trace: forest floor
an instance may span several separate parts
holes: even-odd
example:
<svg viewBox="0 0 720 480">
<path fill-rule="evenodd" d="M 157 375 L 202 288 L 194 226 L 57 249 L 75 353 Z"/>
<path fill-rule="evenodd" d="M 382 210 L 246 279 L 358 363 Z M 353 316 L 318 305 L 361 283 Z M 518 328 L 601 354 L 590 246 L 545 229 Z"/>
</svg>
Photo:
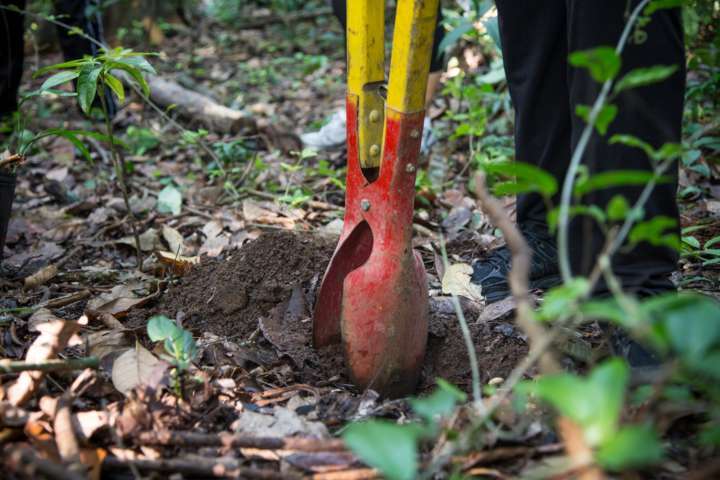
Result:
<svg viewBox="0 0 720 480">
<path fill-rule="evenodd" d="M 177 472 L 202 476 L 222 466 L 230 477 L 267 478 L 315 475 L 319 478 L 372 478 L 375 474 L 342 448 L 325 443 L 348 422 L 376 416 L 404 420 L 412 415 L 406 400 L 382 400 L 373 391 L 360 392 L 349 383 L 339 348 L 312 349 L 311 314 L 321 278 L 332 254 L 342 222 L 345 151 L 303 152 L 296 135 L 317 128 L 344 103 L 344 55 L 341 32 L 332 16 L 324 15 L 291 25 L 271 22 L 257 28 L 240 29 L 206 20 L 193 32 L 181 24 L 164 25 L 162 42 L 153 47 L 127 42 L 139 51 L 159 51 L 150 60 L 161 76 L 246 113 L 255 125 L 232 134 L 206 130 L 196 119 L 176 118 L 187 130 L 181 132 L 136 96 L 128 98 L 113 124 L 124 143 L 134 216 L 127 213 L 110 164 L 108 148 L 92 140 L 93 164 L 81 160 L 66 139 L 46 139 L 21 167 L 0 280 L 0 357 L 24 360 L 31 344 L 57 319 L 73 320 L 59 358 L 99 357 L 99 368 L 81 373 L 54 371 L 35 383 L 21 409 L 0 402 L 0 439 L 7 461 L 33 463 L 46 476 L 40 458 L 60 461 L 67 449 L 79 443 L 80 458 L 96 478 L 127 478 L 129 471 Z M 441 292 L 440 234 L 446 239 L 450 263 L 469 262 L 502 243 L 468 189 L 474 169 L 467 138 L 451 138 L 456 122 L 449 114 L 465 107 L 448 91 L 439 95 L 430 112 L 439 139 L 423 162 L 415 220 L 415 247 L 421 252 L 429 277 L 431 300 L 430 334 L 419 393 L 431 391 L 438 377 L 471 391 L 470 363 L 451 299 Z M 506 377 L 528 352 L 527 339 L 512 321 L 512 300 L 488 306 L 466 300 L 464 304 L 484 384 Z M 452 465 L 466 473 L 482 467 L 492 478 L 505 478 L 559 455 L 553 434 L 531 419 L 511 418 L 498 419 L 508 427 L 506 438 L 487 440 L 482 448 L 497 455 L 457 457 Z M 707 174 L 684 168 L 681 178 L 683 227 L 698 226 L 691 234 L 700 245 L 720 234 L 720 186 L 717 165 L 707 164 Z M 146 322 L 155 315 L 169 316 L 191 332 L 200 350 L 180 401 L 172 391 L 168 365 L 157 358 L 162 349 L 147 338 Z M 44 98 L 27 104 L 27 128 L 100 129 L 80 114 L 72 98 Z M 597 328 L 587 328 L 563 341 L 567 367 L 581 369 L 607 353 L 603 337 Z M 719 296 L 720 266 L 703 266 L 701 257 L 685 256 L 675 279 L 681 286 Z M 237 450 L 222 446 L 220 432 L 279 439 L 305 434 L 321 440 L 306 451 L 249 444 Z M 496 137 L 496 152 L 511 148 L 509 112 L 502 106 L 508 95 L 497 89 L 497 105 L 485 135 Z M 478 48 L 468 44 L 459 52 L 464 64 L 450 68 L 446 84 L 462 69 L 467 76 L 492 74 L 491 61 Z M 214 439 L 199 443 L 152 441 L 146 433 L 166 431 L 205 433 Z M 694 465 L 686 458 L 669 460 L 655 478 L 670 478 Z M 61 411 L 69 399 L 77 434 L 63 430 Z M 138 270 L 131 225 L 139 229 L 144 260 Z M 35 66 L 31 55 L 22 90 L 36 89 L 43 80 L 30 78 Z M 16 373 L 1 376 L 3 396 L 12 397 Z M 58 52 L 41 52 L 39 67 L 62 61 Z M 57 267 L 52 277 L 38 281 L 36 274 Z M 212 147 L 214 160 L 201 149 L 199 140 Z M 130 366 L 116 360 L 134 351 Z"/>
</svg>

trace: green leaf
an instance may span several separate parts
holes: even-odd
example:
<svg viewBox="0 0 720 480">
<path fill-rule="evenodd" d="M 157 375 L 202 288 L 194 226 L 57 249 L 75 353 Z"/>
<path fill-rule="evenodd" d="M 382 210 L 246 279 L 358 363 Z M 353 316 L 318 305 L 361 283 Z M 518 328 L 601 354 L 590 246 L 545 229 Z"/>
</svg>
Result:
<svg viewBox="0 0 720 480">
<path fill-rule="evenodd" d="M 609 140 L 609 144 L 622 144 L 630 147 L 639 148 L 643 150 L 648 156 L 652 158 L 655 152 L 652 146 L 648 143 L 642 140 L 635 136 L 627 134 L 614 134 Z"/>
<path fill-rule="evenodd" d="M 599 225 L 604 226 L 607 219 L 605 213 L 601 208 L 596 205 L 574 205 L 569 208 L 569 217 L 572 218 L 579 215 L 589 216 L 593 218 Z M 557 225 L 559 216 L 560 207 L 555 207 L 547 214 L 547 221 L 551 231 L 554 231 Z"/>
<path fill-rule="evenodd" d="M 644 170 L 612 170 L 598 173 L 578 182 L 575 187 L 575 195 L 583 195 L 593 191 L 612 187 L 631 186 L 644 186 L 656 177 L 653 172 Z M 660 183 L 671 181 L 668 176 L 657 177 L 657 182 Z"/>
<path fill-rule="evenodd" d="M 630 211 L 630 207 L 631 208 L 626 199 L 623 195 L 618 194 L 612 197 L 607 207 L 607 215 L 609 220 L 614 221 L 621 221 L 625 219 Z"/>
<path fill-rule="evenodd" d="M 661 348 L 669 346 L 672 350 L 688 361 L 700 359 L 713 348 L 720 347 L 720 304 L 711 298 L 700 294 L 682 293 L 671 293 L 650 298 L 641 304 L 641 310 L 648 318 L 652 319 L 653 339 Z"/>
<path fill-rule="evenodd" d="M 637 88 L 661 81 L 667 78 L 677 71 L 677 65 L 656 65 L 648 68 L 639 68 L 632 70 L 625 75 L 615 84 L 614 91 L 616 94 L 628 89 Z"/>
<path fill-rule="evenodd" d="M 614 298 L 607 299 L 586 301 L 581 306 L 580 311 L 586 319 L 600 321 L 611 321 L 620 325 L 626 325 L 626 321 L 627 317 L 626 313 Z"/>
<path fill-rule="evenodd" d="M 606 135 L 609 126 L 615 118 L 618 112 L 617 106 L 610 104 L 603 106 L 599 112 L 595 121 L 595 127 L 600 135 Z M 582 118 L 586 123 L 590 123 L 590 118 L 591 108 L 586 105 L 576 105 L 576 114 Z"/>
<path fill-rule="evenodd" d="M 173 215 L 177 215 L 181 212 L 182 202 L 182 196 L 180 191 L 172 185 L 168 185 L 159 193 L 158 197 L 157 210 L 161 213 L 172 213 Z"/>
<path fill-rule="evenodd" d="M 466 18 L 463 18 L 458 26 L 457 26 L 443 37 L 443 39 L 438 47 L 439 51 L 443 52 L 454 45 L 463 36 L 467 33 L 474 30 L 474 23 L 470 20 Z"/>
<path fill-rule="evenodd" d="M 677 8 L 682 6 L 684 0 L 652 0 L 645 8 L 643 13 L 646 17 L 652 15 L 655 11 L 663 9 L 673 8 Z"/>
<path fill-rule="evenodd" d="M 501 195 L 533 192 L 537 192 L 549 197 L 557 193 L 558 185 L 557 181 L 553 175 L 540 168 L 530 164 L 519 162 L 492 162 L 482 166 L 488 174 L 497 174 L 505 176 L 515 177 L 515 182 L 505 182 L 497 184 L 494 189 L 496 194 Z"/>
<path fill-rule="evenodd" d="M 33 78 L 36 78 L 45 74 L 52 71 L 65 69 L 76 68 L 87 64 L 90 60 L 84 59 L 77 59 L 48 66 L 37 70 L 33 73 Z"/>
<path fill-rule="evenodd" d="M 140 71 L 151 74 L 157 74 L 154 68 L 144 56 L 144 54 L 136 52 L 128 56 L 124 56 L 120 58 L 115 58 L 114 61 L 119 64 L 125 65 Z"/>
<path fill-rule="evenodd" d="M 347 446 L 360 458 L 369 465 L 380 470 L 384 476 L 391 480 L 410 480 L 416 478 L 418 468 L 417 451 L 418 439 L 421 435 L 421 431 L 417 425 L 397 425 L 390 422 L 378 420 L 372 420 L 366 422 L 351 424 L 344 433 L 343 438 Z"/>
<path fill-rule="evenodd" d="M 687 245 L 693 248 L 694 249 L 700 249 L 700 243 L 699 241 L 696 237 L 692 236 L 682 236 L 681 239 L 682 243 Z"/>
<path fill-rule="evenodd" d="M 100 65 L 88 64 L 82 68 L 79 75 L 77 85 L 78 100 L 82 111 L 86 114 L 89 114 L 96 95 L 97 87 L 97 80 L 102 68 Z"/>
<path fill-rule="evenodd" d="M 676 219 L 664 216 L 657 216 L 649 220 L 641 222 L 634 226 L 629 235 L 629 240 L 632 245 L 642 242 L 646 242 L 655 246 L 666 246 L 671 248 L 680 249 L 680 239 L 676 232 L 664 233 L 669 229 L 675 229 L 677 225 Z"/>
<path fill-rule="evenodd" d="M 53 75 L 44 81 L 39 90 L 40 92 L 46 91 L 52 88 L 66 83 L 78 77 L 80 73 L 77 71 L 62 71 Z"/>
<path fill-rule="evenodd" d="M 120 79 L 108 72 L 103 77 L 105 84 L 114 92 L 117 97 L 119 102 L 124 102 L 125 96 L 125 92 L 124 87 Z"/>
<path fill-rule="evenodd" d="M 597 460 L 603 468 L 614 471 L 619 471 L 625 469 L 637 468 L 655 464 L 661 460 L 663 455 L 663 449 L 657 435 L 650 426 L 642 425 L 633 425 L 621 428 L 612 438 L 602 444 L 596 455 Z"/>
<path fill-rule="evenodd" d="M 590 288 L 590 284 L 588 280 L 581 277 L 576 277 L 568 283 L 555 287 L 546 292 L 542 305 L 538 313 L 538 318 L 545 321 L 551 321 L 573 312 L 573 304 L 580 298 L 588 293 Z"/>
<path fill-rule="evenodd" d="M 553 406 L 563 415 L 578 423 L 582 427 L 586 441 L 592 447 L 598 446 L 611 439 L 617 430 L 619 418 L 623 403 L 625 390 L 629 376 L 627 367 L 621 359 L 613 358 L 597 366 L 586 379 L 566 373 L 541 377 L 533 384 L 526 384 L 528 389 Z"/>
<path fill-rule="evenodd" d="M 140 87 L 146 96 L 150 95 L 150 90 L 149 85 L 143 75 L 141 71 L 134 67 L 120 63 L 114 62 L 109 65 L 109 70 L 117 69 L 125 71 L 131 76 Z"/>
<path fill-rule="evenodd" d="M 571 53 L 569 57 L 570 64 L 574 66 L 588 69 L 592 78 L 598 82 L 602 83 L 615 77 L 619 71 L 621 66 L 621 60 L 619 56 L 612 47 L 604 46 L 595 48 Z"/>
<path fill-rule="evenodd" d="M 165 340 L 169 338 L 173 338 L 181 334 L 182 330 L 176 323 L 176 322 L 163 315 L 157 315 L 150 318 L 147 325 L 147 334 L 151 341 L 156 342 Z"/>
<path fill-rule="evenodd" d="M 437 380 L 438 387 L 428 397 L 411 399 L 410 403 L 415 413 L 424 419 L 429 422 L 435 422 L 440 417 L 446 416 L 452 412 L 457 404 L 466 400 L 467 395 L 448 382 L 442 379 Z"/>
</svg>

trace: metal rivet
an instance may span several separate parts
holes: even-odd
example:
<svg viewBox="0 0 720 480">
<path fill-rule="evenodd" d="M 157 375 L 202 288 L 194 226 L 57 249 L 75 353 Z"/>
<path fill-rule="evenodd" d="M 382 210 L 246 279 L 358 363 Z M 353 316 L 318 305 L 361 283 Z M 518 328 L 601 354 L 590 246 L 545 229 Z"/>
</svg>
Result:
<svg viewBox="0 0 720 480">
<path fill-rule="evenodd" d="M 370 208 L 371 206 L 369 200 L 365 199 L 362 199 L 360 203 L 360 206 L 362 210 L 367 212 Z"/>
<path fill-rule="evenodd" d="M 371 146 L 369 150 L 370 155 L 374 157 L 379 155 L 380 153 L 380 147 L 376 144 L 375 144 Z"/>
<path fill-rule="evenodd" d="M 419 138 L 420 134 L 420 131 L 416 129 L 413 129 L 410 133 L 411 138 L 415 139 Z"/>
<path fill-rule="evenodd" d="M 411 164 L 413 163 L 408 163 L 407 165 L 406 163 L 405 171 L 408 173 L 414 173 L 416 169 L 415 165 Z"/>
<path fill-rule="evenodd" d="M 375 110 L 372 110 L 369 114 L 369 118 L 370 122 L 375 123 L 377 123 L 380 119 L 380 115 L 379 111 Z"/>
</svg>

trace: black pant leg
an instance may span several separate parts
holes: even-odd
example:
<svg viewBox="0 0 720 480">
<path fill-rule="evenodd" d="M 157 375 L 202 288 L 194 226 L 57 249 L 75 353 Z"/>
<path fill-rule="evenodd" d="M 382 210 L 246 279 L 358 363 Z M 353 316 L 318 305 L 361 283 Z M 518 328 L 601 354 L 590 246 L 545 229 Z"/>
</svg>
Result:
<svg viewBox="0 0 720 480">
<path fill-rule="evenodd" d="M 667 142 L 680 143 L 685 81 L 685 60 L 680 9 L 656 11 L 648 25 L 644 27 L 648 38 L 641 44 L 628 44 L 623 51 L 621 76 L 632 69 L 657 65 L 677 65 L 680 70 L 670 78 L 659 83 L 623 92 L 614 102 L 620 111 L 604 137 L 594 132 L 582 163 L 588 166 L 591 173 L 621 169 L 651 170 L 650 160 L 641 150 L 620 145 L 608 145 L 608 139 L 615 133 L 634 135 L 657 147 Z M 626 0 L 615 0 L 600 2 L 581 0 L 568 0 L 568 48 L 570 52 L 605 45 L 616 46 L 629 13 Z M 677 252 L 672 249 L 643 244 L 630 252 L 620 253 L 614 257 L 614 269 L 626 288 L 646 293 L 673 287 L 668 277 L 676 268 Z M 585 219 L 571 223 L 570 240 L 573 267 L 576 272 L 586 274 L 595 261 L 605 238 L 591 220 Z M 661 215 L 677 220 L 679 216 L 676 202 L 677 166 L 673 166 L 669 172 L 674 181 L 657 186 L 645 206 L 645 219 Z M 591 105 L 601 88 L 584 69 L 569 68 L 568 77 L 571 109 L 580 104 Z M 637 199 L 643 187 L 625 187 L 600 190 L 585 197 L 582 202 L 605 207 L 613 195 L 620 194 L 633 204 Z M 586 124 L 574 114 L 572 120 L 572 145 L 576 144 Z M 632 6 L 639 2 L 634 0 Z"/>
<path fill-rule="evenodd" d="M 0 116 L 14 112 L 17 108 L 19 86 L 22 78 L 24 59 L 24 15 L 6 10 L 0 10 Z M 26 0 L 0 0 L 0 6 L 15 6 L 23 10 L 25 9 Z"/>
<path fill-rule="evenodd" d="M 55 0 L 54 5 L 56 14 L 62 22 L 80 29 L 93 38 L 101 42 L 103 42 L 99 12 L 91 13 L 89 7 L 96 7 L 98 3 L 94 0 Z M 65 60 L 71 60 L 81 58 L 85 55 L 96 55 L 100 49 L 94 43 L 79 35 L 71 35 L 66 27 L 56 26 L 59 41 Z"/>
<path fill-rule="evenodd" d="M 537 166 L 553 174 L 561 184 L 569 164 L 571 152 L 571 112 L 568 98 L 567 75 L 567 54 L 565 0 L 497 0 L 499 23 L 505 70 L 510 93 L 515 111 L 515 140 L 516 160 Z M 540 234 L 547 232 L 547 210 L 540 196 L 536 194 L 518 195 L 517 204 L 517 219 L 521 228 Z M 558 194 L 553 203 L 560 202 Z"/>
</svg>

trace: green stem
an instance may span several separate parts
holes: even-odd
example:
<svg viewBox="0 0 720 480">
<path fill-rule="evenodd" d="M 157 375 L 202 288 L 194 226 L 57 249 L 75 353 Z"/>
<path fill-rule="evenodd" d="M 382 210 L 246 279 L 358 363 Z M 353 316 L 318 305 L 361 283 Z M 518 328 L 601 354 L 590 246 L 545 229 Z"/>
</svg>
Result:
<svg viewBox="0 0 720 480">
<path fill-rule="evenodd" d="M 131 207 L 125 175 L 123 161 L 118 152 L 115 145 L 112 123 L 109 117 L 105 95 L 106 91 L 102 78 L 100 78 L 99 87 L 98 91 L 106 129 L 108 138 L 110 139 L 110 149 L 116 173 L 117 180 L 122 194 L 124 203 L 131 221 L 130 224 L 134 239 L 136 249 L 137 265 L 138 270 L 142 271 L 143 258 L 139 234 L 137 228 L 137 219 Z"/>
</svg>

